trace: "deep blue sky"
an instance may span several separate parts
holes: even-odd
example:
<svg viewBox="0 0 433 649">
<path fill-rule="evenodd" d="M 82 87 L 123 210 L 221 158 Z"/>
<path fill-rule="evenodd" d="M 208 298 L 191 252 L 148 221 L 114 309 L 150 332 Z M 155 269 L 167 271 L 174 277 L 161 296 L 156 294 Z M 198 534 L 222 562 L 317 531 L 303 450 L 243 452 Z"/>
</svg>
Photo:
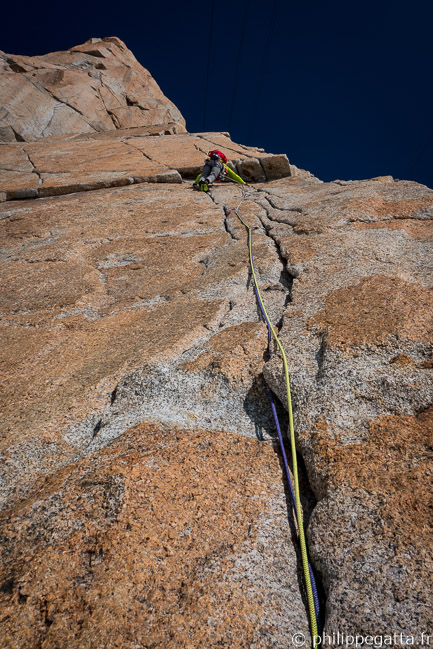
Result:
<svg viewBox="0 0 433 649">
<path fill-rule="evenodd" d="M 227 0 L 148 2 L 53 2 L 40 3 L 23 1 L 2 8 L 0 48 L 9 53 L 33 55 L 69 48 L 94 36 L 119 36 L 153 75 L 166 95 L 178 106 L 186 119 L 188 131 L 229 130 L 235 142 L 263 147 L 273 153 L 285 152 L 293 163 L 311 171 L 323 180 L 367 178 L 388 173 L 399 179 L 412 179 L 433 187 L 433 1 L 424 0 L 362 2 L 336 1 L 239 0 L 236 5 Z M 207 58 L 212 30 L 210 65 Z"/>
</svg>

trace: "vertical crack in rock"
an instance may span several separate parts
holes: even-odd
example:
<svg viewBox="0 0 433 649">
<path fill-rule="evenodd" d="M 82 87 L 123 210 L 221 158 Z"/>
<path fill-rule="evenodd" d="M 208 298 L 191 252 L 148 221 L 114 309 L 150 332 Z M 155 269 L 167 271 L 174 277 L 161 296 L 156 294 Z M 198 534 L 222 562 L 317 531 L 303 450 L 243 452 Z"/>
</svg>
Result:
<svg viewBox="0 0 433 649">
<path fill-rule="evenodd" d="M 281 248 L 278 241 L 268 230 L 265 218 L 260 214 L 260 210 L 265 209 L 266 212 L 266 206 L 261 203 L 254 200 L 254 203 L 258 206 L 259 210 L 255 215 L 264 229 L 260 229 L 266 236 L 272 244 L 272 248 L 276 251 L 277 257 L 282 269 L 278 280 L 278 284 L 271 284 L 262 289 L 266 292 L 279 290 L 285 294 L 284 301 L 281 307 L 281 314 L 275 324 L 277 331 L 281 329 L 283 321 L 285 307 L 292 301 L 291 294 L 293 281 L 293 277 L 289 272 L 287 268 L 287 261 L 282 253 Z M 237 232 L 237 228 L 232 225 L 231 220 L 231 215 L 227 216 L 228 207 L 209 194 L 210 197 L 215 204 L 222 205 L 224 216 L 224 226 L 225 230 L 235 242 L 241 238 Z M 257 305 L 259 318 L 263 319 L 258 305 Z M 235 214 L 233 220 L 238 220 Z M 251 275 L 248 283 L 252 281 Z M 253 236 L 253 248 L 254 246 L 254 234 Z"/>
<path fill-rule="evenodd" d="M 259 211 L 256 215 L 262 224 L 264 232 L 272 242 L 282 268 L 280 279 L 281 290 L 285 292 L 286 296 L 282 310 L 281 318 L 274 325 L 278 335 L 282 328 L 285 308 L 292 300 L 291 294 L 294 276 L 287 270 L 287 260 L 281 249 L 278 239 L 272 232 L 270 224 L 273 220 L 269 210 L 263 202 L 254 201 L 258 207 L 264 209 L 267 217 L 262 216 Z M 300 492 L 301 502 L 304 514 L 304 523 L 307 531 L 309 521 L 317 503 L 313 490 L 309 482 L 303 456 L 298 449 L 297 456 L 300 480 Z M 297 574 L 299 589 L 302 595 L 306 609 L 308 611 L 308 604 L 305 593 L 305 586 L 302 565 L 302 558 L 297 535 L 292 529 L 292 539 L 298 558 L 298 570 Z M 321 617 L 319 624 L 322 628 L 325 623 L 326 593 L 321 573 L 315 567 L 314 571 L 317 590 L 320 603 Z M 291 457 L 290 444 L 288 437 L 288 417 L 286 408 L 282 406 L 280 401 L 275 397 L 279 407 L 279 414 L 281 429 L 286 432 L 284 439 L 287 457 Z M 293 524 L 292 502 L 285 476 L 279 445 L 275 439 L 274 445 L 280 458 L 282 477 L 284 484 L 289 521 Z M 320 373 L 323 364 L 326 346 L 326 336 L 322 336 L 322 343 L 317 358 Z M 232 233 L 226 217 L 224 222 L 225 228 L 233 239 L 237 239 Z M 266 381 L 266 374 L 264 378 L 272 391 L 272 385 Z M 284 224 L 290 226 L 287 221 L 283 221 Z M 296 212 L 303 211 L 296 208 Z M 266 191 L 266 199 L 268 200 L 268 195 Z M 272 202 L 268 201 L 272 207 Z M 269 286 L 265 291 L 269 291 Z"/>
<path fill-rule="evenodd" d="M 224 218 L 224 222 L 223 220 L 225 230 L 230 236 L 232 239 L 236 241 L 240 239 L 240 237 L 236 235 L 235 231 L 231 224 L 229 220 L 229 218 L 224 210 L 225 215 Z"/>
<path fill-rule="evenodd" d="M 291 493 L 286 478 L 285 469 L 279 444 L 276 439 L 273 443 L 275 452 L 278 456 L 285 495 L 287 511 L 287 516 L 291 532 L 291 541 L 297 557 L 297 583 L 305 608 L 306 614 L 308 614 L 308 601 L 305 586 L 301 549 L 299 539 L 296 513 L 293 508 Z M 297 456 L 299 483 L 301 505 L 305 530 L 308 532 L 309 523 L 317 504 L 317 500 L 308 478 L 308 474 L 302 454 L 298 451 Z M 322 575 L 309 556 L 313 570 L 320 611 L 320 617 L 318 621 L 319 635 L 326 624 L 326 606 L 327 596 Z M 282 431 L 288 430 L 288 416 L 280 401 L 276 397 L 276 403 Z M 290 470 L 293 478 L 290 444 L 287 433 L 284 437 L 284 444 Z"/>
<path fill-rule="evenodd" d="M 292 289 L 294 276 L 289 271 L 287 267 L 287 259 L 276 236 L 272 234 L 272 229 L 263 217 L 259 213 L 258 217 L 262 224 L 266 234 L 273 242 L 281 264 L 282 266 L 282 270 L 280 278 L 280 283 L 288 293 L 284 305 L 285 308 L 288 303 L 292 301 Z M 273 221 L 269 211 L 263 203 L 255 203 L 259 206 L 265 209 L 268 221 Z"/>
<path fill-rule="evenodd" d="M 271 215 L 265 204 L 254 201 L 258 207 L 265 210 L 267 218 L 263 217 L 258 210 L 256 216 L 263 225 L 263 231 L 272 243 L 282 267 L 280 278 L 281 289 L 286 295 L 280 319 L 274 326 L 278 334 L 282 328 L 285 308 L 291 301 L 291 291 L 294 277 L 287 271 L 287 260 L 283 254 L 277 237 L 272 235 L 271 228 L 267 221 L 272 222 Z M 297 455 L 301 485 L 300 490 L 302 506 L 304 513 L 304 520 L 306 529 L 317 502 L 309 481 L 302 454 L 298 450 Z M 304 599 L 304 605 L 308 611 L 308 605 L 305 594 L 304 578 L 302 568 L 302 560 L 297 535 L 292 529 L 292 540 L 298 556 L 298 585 Z M 321 610 L 321 617 L 320 624 L 324 624 L 325 618 L 326 596 L 321 573 L 316 569 L 315 576 Z M 274 446 L 279 456 L 283 482 L 284 483 L 289 522 L 293 525 L 292 502 L 285 476 L 279 445 L 275 439 Z M 275 396 L 278 406 L 280 423 L 282 431 L 288 431 L 288 417 L 286 409 Z M 239 240 L 226 215 L 224 221 L 225 229 L 233 240 Z M 319 372 L 324 357 L 326 341 L 323 336 L 323 343 L 318 356 Z M 290 443 L 286 432 L 284 436 L 287 457 L 290 458 Z M 263 290 L 265 294 L 274 287 L 268 287 Z M 270 382 L 269 389 L 273 389 Z M 218 202 L 213 199 L 214 203 Z"/>
<path fill-rule="evenodd" d="M 105 110 L 112 122 L 116 130 L 117 128 L 118 130 L 119 126 L 117 119 L 115 120 L 113 115 L 108 108 L 102 95 L 100 87 L 98 87 L 97 90 L 99 98 Z M 101 86 L 104 85 L 101 79 L 99 79 Z"/>
<path fill-rule="evenodd" d="M 92 439 L 96 437 L 101 429 L 102 425 L 102 418 L 100 418 L 95 425 L 93 429 L 92 435 Z"/>
<path fill-rule="evenodd" d="M 324 375 L 324 370 L 325 358 L 327 346 L 327 332 L 325 331 L 320 334 L 320 345 L 315 357 L 317 362 L 318 368 L 316 376 L 316 381 L 319 382 L 323 379 Z"/>
<path fill-rule="evenodd" d="M 25 153 L 27 160 L 31 165 L 32 167 L 32 173 L 35 173 L 38 177 L 38 184 L 41 185 L 43 184 L 43 180 L 41 176 L 40 172 L 38 172 L 36 167 L 31 158 L 27 150 L 23 149 L 24 154 Z"/>
</svg>

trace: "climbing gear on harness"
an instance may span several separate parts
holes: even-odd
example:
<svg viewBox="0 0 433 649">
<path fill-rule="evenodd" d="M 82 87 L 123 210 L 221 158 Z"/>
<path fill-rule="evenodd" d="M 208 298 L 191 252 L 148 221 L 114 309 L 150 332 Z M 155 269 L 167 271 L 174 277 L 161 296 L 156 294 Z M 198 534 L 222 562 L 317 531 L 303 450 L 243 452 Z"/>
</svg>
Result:
<svg viewBox="0 0 433 649">
<path fill-rule="evenodd" d="M 245 185 L 245 181 L 238 175 L 227 165 L 224 163 L 221 171 L 219 175 L 214 182 L 223 182 L 227 180 L 240 184 Z M 202 173 L 200 173 L 196 178 L 193 185 L 194 189 L 199 184 L 202 177 Z"/>
<path fill-rule="evenodd" d="M 314 647 L 318 646 L 320 640 L 318 634 L 319 619 L 320 615 L 318 595 L 313 572 L 309 561 L 304 529 L 300 497 L 297 458 L 289 375 L 287 358 L 280 340 L 270 320 L 263 302 L 259 287 L 255 270 L 252 243 L 252 236 L 253 228 L 248 225 L 238 211 L 248 196 L 244 185 L 242 191 L 242 199 L 236 208 L 225 210 L 226 218 L 233 212 L 247 229 L 250 266 L 253 279 L 255 293 L 260 309 L 268 328 L 268 347 L 270 351 L 270 341 L 274 339 L 281 353 L 283 363 L 289 420 L 289 432 L 292 461 L 294 490 L 292 486 L 283 440 L 274 402 L 271 395 L 271 405 L 277 430 L 287 481 L 290 488 L 295 517 L 297 521 L 305 584 L 307 595 L 309 615 Z"/>
<path fill-rule="evenodd" d="M 223 165 L 223 167 L 218 177 L 219 178 L 216 178 L 215 182 L 223 182 L 227 173 L 225 165 Z"/>
<path fill-rule="evenodd" d="M 209 186 L 212 182 L 221 182 L 227 179 L 227 177 L 236 182 L 244 184 L 243 179 L 234 172 L 227 164 L 227 158 L 224 153 L 218 150 L 213 150 L 208 152 L 204 167 L 199 175 L 194 182 L 194 186 L 198 184 L 203 180 L 205 180 Z"/>
</svg>

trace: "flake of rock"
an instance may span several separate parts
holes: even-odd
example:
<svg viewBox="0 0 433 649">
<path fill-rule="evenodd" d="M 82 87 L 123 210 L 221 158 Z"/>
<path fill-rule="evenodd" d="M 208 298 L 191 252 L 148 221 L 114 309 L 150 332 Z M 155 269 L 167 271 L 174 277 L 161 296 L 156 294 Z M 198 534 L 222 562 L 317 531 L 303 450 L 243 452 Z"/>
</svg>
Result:
<svg viewBox="0 0 433 649">
<path fill-rule="evenodd" d="M 261 165 L 259 160 L 255 158 L 238 161 L 236 166 L 238 174 L 247 182 L 260 182 L 266 180 L 266 176 L 263 168 Z"/>
<path fill-rule="evenodd" d="M 264 169 L 267 180 L 275 180 L 275 179 L 287 177 L 291 175 L 290 165 L 287 156 L 283 154 L 279 155 L 264 155 L 261 159 L 261 164 Z"/>
</svg>

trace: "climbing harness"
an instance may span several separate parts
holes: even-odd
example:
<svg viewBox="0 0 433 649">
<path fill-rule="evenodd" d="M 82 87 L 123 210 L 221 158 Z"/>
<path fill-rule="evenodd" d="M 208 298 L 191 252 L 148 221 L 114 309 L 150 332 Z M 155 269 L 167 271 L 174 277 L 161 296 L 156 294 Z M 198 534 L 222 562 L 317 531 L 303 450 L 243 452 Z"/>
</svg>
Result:
<svg viewBox="0 0 433 649">
<path fill-rule="evenodd" d="M 271 391 L 270 396 L 271 406 L 277 431 L 287 481 L 290 491 L 292 504 L 298 528 L 305 584 L 307 595 L 310 622 L 314 649 L 319 643 L 318 631 L 320 620 L 319 600 L 313 571 L 309 561 L 304 529 L 300 497 L 298 470 L 290 385 L 287 358 L 283 347 L 267 313 L 260 291 L 257 279 L 254 262 L 252 242 L 252 236 L 253 228 L 248 225 L 238 211 L 249 195 L 245 186 L 242 186 L 242 198 L 237 207 L 225 210 L 226 218 L 234 212 L 246 229 L 248 234 L 249 259 L 256 297 L 262 314 L 268 327 L 268 350 L 273 337 L 281 353 L 284 371 L 289 421 L 289 431 L 293 470 L 293 487 L 282 435 L 274 400 Z"/>
</svg>

